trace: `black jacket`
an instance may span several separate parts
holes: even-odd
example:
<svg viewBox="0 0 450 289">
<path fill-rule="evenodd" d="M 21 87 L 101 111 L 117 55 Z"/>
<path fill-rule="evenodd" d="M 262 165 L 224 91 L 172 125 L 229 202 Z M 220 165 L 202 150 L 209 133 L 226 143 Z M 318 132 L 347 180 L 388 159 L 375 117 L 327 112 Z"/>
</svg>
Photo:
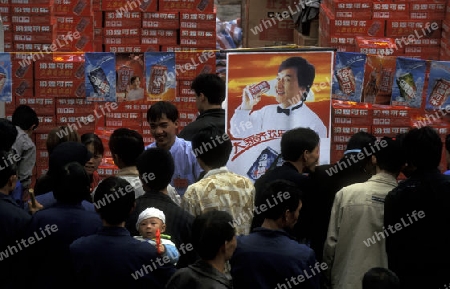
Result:
<svg viewBox="0 0 450 289">
<path fill-rule="evenodd" d="M 210 125 L 214 125 L 221 129 L 225 131 L 225 109 L 211 109 L 205 111 L 198 116 L 196 120 L 190 123 L 179 133 L 178 137 L 190 141 L 192 140 L 193 136 L 197 134 L 200 130 Z"/>
<path fill-rule="evenodd" d="M 406 180 L 400 183 L 398 187 L 389 192 L 385 200 L 384 215 L 384 226 L 389 234 L 386 239 L 386 246 L 389 268 L 397 274 L 400 280 L 401 288 L 441 288 L 445 285 L 450 283 L 450 235 L 449 231 L 450 223 L 450 176 L 443 175 L 437 170 L 416 171 Z"/>
</svg>

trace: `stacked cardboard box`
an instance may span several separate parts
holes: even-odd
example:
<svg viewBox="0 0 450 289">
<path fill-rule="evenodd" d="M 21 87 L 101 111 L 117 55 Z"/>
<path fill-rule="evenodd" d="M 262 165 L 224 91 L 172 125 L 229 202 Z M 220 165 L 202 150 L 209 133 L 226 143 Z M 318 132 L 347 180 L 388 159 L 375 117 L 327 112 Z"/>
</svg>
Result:
<svg viewBox="0 0 450 289">
<path fill-rule="evenodd" d="M 0 0 L 0 10 L 1 20 L 3 24 L 4 34 L 4 52 L 8 52 L 12 51 L 12 41 L 11 20 L 11 12 L 10 0 Z"/>
<path fill-rule="evenodd" d="M 438 60 L 442 27 L 442 21 L 445 17 L 446 0 L 393 1 L 363 0 L 346 1 L 342 0 L 327 0 L 321 4 L 320 21 L 320 46 L 336 47 L 339 51 L 360 52 L 372 55 L 371 51 L 384 55 L 393 55 L 434 60 Z M 394 48 L 384 49 L 386 47 L 371 47 L 361 44 L 369 42 L 376 43 L 395 43 Z M 356 36 L 360 37 L 360 41 L 356 41 Z"/>
<path fill-rule="evenodd" d="M 448 1 L 446 7 L 446 16 L 442 23 L 442 32 L 440 52 L 440 60 L 445 61 L 449 61 L 450 59 L 450 1 Z"/>
</svg>

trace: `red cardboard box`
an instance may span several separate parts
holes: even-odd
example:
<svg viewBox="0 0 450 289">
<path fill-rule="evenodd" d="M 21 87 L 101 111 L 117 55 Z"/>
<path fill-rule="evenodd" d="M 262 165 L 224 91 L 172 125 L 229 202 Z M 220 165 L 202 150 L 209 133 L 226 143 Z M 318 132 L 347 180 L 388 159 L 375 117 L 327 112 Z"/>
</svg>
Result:
<svg viewBox="0 0 450 289">
<path fill-rule="evenodd" d="M 125 45 L 105 45 L 105 52 L 130 53 L 133 52 L 151 52 L 160 51 L 160 46 L 158 45 L 129 45 L 123 44 Z"/>
<path fill-rule="evenodd" d="M 84 114 L 88 115 L 91 114 L 95 114 L 95 103 L 89 102 L 82 98 L 57 98 L 55 99 L 56 103 L 56 113 L 59 114 L 67 114 L 65 115 L 74 114 Z"/>
<path fill-rule="evenodd" d="M 55 113 L 55 103 L 53 98 L 43 97 L 38 96 L 34 98 L 18 98 L 17 101 L 17 105 L 27 105 L 39 112 L 40 115 L 54 115 Z"/>
<path fill-rule="evenodd" d="M 389 2 L 373 2 L 373 19 L 409 19 L 409 7 L 408 3 L 388 1 Z"/>
<path fill-rule="evenodd" d="M 93 12 L 92 7 L 90 1 L 84 0 L 55 0 L 54 13 L 56 15 L 65 15 L 69 16 L 73 15 L 80 16 L 91 16 Z"/>
<path fill-rule="evenodd" d="M 38 127 L 35 131 L 35 133 L 47 133 L 51 131 L 56 125 L 56 121 L 55 116 L 49 115 L 44 116 L 40 115 L 38 115 L 39 122 L 39 126 Z"/>
<path fill-rule="evenodd" d="M 183 12 L 181 13 L 180 14 L 180 27 L 183 28 L 187 29 L 210 30 L 215 30 L 216 26 L 216 14 L 214 13 L 193 13 Z"/>
<path fill-rule="evenodd" d="M 156 12 L 158 9 L 158 4 L 157 0 L 128 0 L 130 1 L 124 0 L 102 0 L 101 7 L 101 11 L 117 11 L 123 13 L 130 11 L 152 12 Z"/>
<path fill-rule="evenodd" d="M 410 12 L 440 12 L 444 13 L 446 9 L 446 1 L 444 0 L 432 0 L 430 1 L 418 1 L 410 2 L 409 4 L 410 8 Z"/>
<path fill-rule="evenodd" d="M 11 102 L 4 102 L 5 106 L 5 115 L 12 115 L 16 107 L 16 105 L 15 98 L 12 98 Z"/>
<path fill-rule="evenodd" d="M 216 43 L 216 31 L 214 30 L 203 30 L 185 29 L 181 28 L 183 29 L 180 29 L 180 45 L 200 47 L 214 47 Z"/>
<path fill-rule="evenodd" d="M 108 45 L 139 45 L 141 41 L 139 38 L 140 37 L 131 38 L 113 37 L 104 37 L 103 40 L 103 44 Z"/>
<path fill-rule="evenodd" d="M 85 32 L 88 33 L 92 33 L 92 32 L 94 28 L 94 20 L 93 16 L 58 16 L 57 19 L 57 26 L 56 28 L 58 32 L 66 31 L 64 32 L 73 31 L 71 32 L 77 31 L 81 33 Z"/>
<path fill-rule="evenodd" d="M 135 19 L 131 20 L 128 19 L 124 20 L 105 20 L 104 23 L 104 27 L 107 28 L 123 28 L 136 27 L 140 27 L 141 25 L 141 21 L 140 19 L 136 20 Z"/>
<path fill-rule="evenodd" d="M 104 19 L 107 20 L 137 20 L 141 21 L 142 19 L 142 13 L 139 11 L 134 11 L 126 12 L 120 11 L 119 13 L 116 9 L 116 11 L 105 11 L 104 14 Z"/>
<path fill-rule="evenodd" d="M 372 19 L 373 13 L 372 11 L 363 11 L 355 10 L 352 10 L 348 11 L 338 11 L 334 12 L 334 15 L 336 19 Z"/>
<path fill-rule="evenodd" d="M 410 12 L 410 19 L 413 20 L 427 20 L 431 19 L 436 20 L 444 20 L 445 18 L 445 12 L 433 12 L 427 11 L 429 12 Z"/>
<path fill-rule="evenodd" d="M 380 126 L 374 125 L 369 133 L 371 133 L 376 137 L 385 137 L 383 136 L 391 137 L 395 137 L 399 134 L 407 133 L 410 129 L 410 125 L 402 126 Z"/>
<path fill-rule="evenodd" d="M 139 28 L 105 28 L 104 27 L 103 32 L 104 37 L 139 37 L 141 34 L 141 29 Z"/>
<path fill-rule="evenodd" d="M 25 42 L 34 43 L 52 43 L 56 36 L 56 31 L 55 31 L 48 33 L 49 32 L 41 33 L 37 32 L 17 33 L 13 33 L 13 41 L 18 42 L 27 43 Z"/>
<path fill-rule="evenodd" d="M 46 142 L 48 137 L 48 133 L 35 133 L 35 142 L 36 148 L 37 150 L 42 149 L 46 149 Z"/>
<path fill-rule="evenodd" d="M 49 159 L 48 151 L 43 149 L 37 149 L 36 152 L 36 166 L 48 167 L 48 163 Z"/>
<path fill-rule="evenodd" d="M 370 54 L 387 55 L 385 56 L 394 55 L 404 55 L 404 49 L 397 47 L 393 38 L 380 38 L 360 36 L 355 37 L 356 42 L 356 46 L 357 52 L 366 54 Z"/>
<path fill-rule="evenodd" d="M 143 13 L 142 26 L 144 28 L 150 28 L 171 29 L 178 29 L 180 26 L 179 12 L 173 12 L 171 13 Z"/>
<path fill-rule="evenodd" d="M 386 20 L 386 36 L 388 37 L 407 36 L 412 35 L 412 42 L 414 39 L 431 38 L 440 38 L 442 29 L 442 21 L 440 20 L 429 21 L 407 20 Z"/>
<path fill-rule="evenodd" d="M 12 60 L 12 71 L 13 75 L 17 78 L 23 79 L 24 78 L 29 79 L 33 79 L 33 70 L 34 62 L 32 61 L 28 64 L 19 60 Z"/>
<path fill-rule="evenodd" d="M 357 0 L 353 1 L 343 0 L 328 0 L 323 2 L 329 9 L 332 13 L 336 15 L 336 12 L 342 11 L 343 12 L 355 12 L 359 11 L 367 13 L 368 12 L 372 12 L 373 2 L 368 0 Z"/>
<path fill-rule="evenodd" d="M 12 31 L 15 33 L 40 33 L 38 34 L 45 33 L 50 33 L 54 32 L 56 28 L 56 24 L 43 24 L 39 25 L 25 24 L 13 24 L 12 29 L 13 27 Z"/>
<path fill-rule="evenodd" d="M 56 23 L 56 18 L 52 16 L 51 17 L 42 15 L 12 15 L 11 18 L 11 22 L 14 24 L 18 24 L 43 25 L 47 25 Z"/>
<path fill-rule="evenodd" d="M 44 15 L 49 16 L 49 17 L 54 15 L 54 6 L 47 4 L 26 4 L 22 5 L 16 4 L 13 6 L 11 6 L 11 10 L 10 10 L 12 15 L 29 15 L 27 16 L 36 15 Z"/>
<path fill-rule="evenodd" d="M 181 12 L 187 11 L 188 12 L 214 12 L 214 0 L 192 0 L 187 3 L 183 0 L 158 0 L 158 7 L 159 11 L 164 12 L 180 11 Z"/>
<path fill-rule="evenodd" d="M 141 44 L 158 45 L 176 45 L 177 43 L 177 31 L 175 30 L 161 30 L 147 29 L 143 28 L 142 31 Z"/>
<path fill-rule="evenodd" d="M 36 95 L 44 96 L 49 97 L 67 97 L 71 98 L 76 97 L 85 97 L 85 83 L 84 79 L 82 80 L 36 80 L 35 85 L 35 91 Z"/>
<path fill-rule="evenodd" d="M 36 79 L 48 79 L 52 78 L 63 79 L 77 79 L 84 80 L 85 75 L 84 74 L 85 66 L 85 62 L 59 62 L 47 61 L 36 61 L 35 66 L 35 70 L 34 74 Z"/>
<path fill-rule="evenodd" d="M 13 49 L 16 51 L 30 52 L 45 51 L 50 51 L 51 43 L 28 43 L 18 42 L 14 42 L 13 45 Z"/>
</svg>

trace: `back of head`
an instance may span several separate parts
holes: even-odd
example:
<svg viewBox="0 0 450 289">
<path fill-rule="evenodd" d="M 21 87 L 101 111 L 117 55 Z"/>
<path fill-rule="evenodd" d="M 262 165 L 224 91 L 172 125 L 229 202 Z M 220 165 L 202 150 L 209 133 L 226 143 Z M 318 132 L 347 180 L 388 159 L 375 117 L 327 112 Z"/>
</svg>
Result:
<svg viewBox="0 0 450 289">
<path fill-rule="evenodd" d="M 362 131 L 360 131 L 351 136 L 347 144 L 343 159 L 344 163 L 348 159 L 357 159 L 357 162 L 351 161 L 349 168 L 344 175 L 347 173 L 353 174 L 359 172 L 366 172 L 367 178 L 365 179 L 361 179 L 362 182 L 366 181 L 366 179 L 369 179 L 373 172 L 374 168 L 371 164 L 372 147 L 377 141 L 376 137 L 369 133 Z M 363 157 L 361 158 L 357 156 L 361 153 L 363 153 Z M 368 170 L 368 166 L 372 167 Z"/>
<path fill-rule="evenodd" d="M 101 218 L 111 225 L 118 225 L 127 220 L 135 204 L 135 193 L 131 184 L 124 179 L 115 176 L 111 176 L 101 181 L 96 190 L 94 196 L 94 202 L 97 212 L 100 214 Z"/>
<path fill-rule="evenodd" d="M 362 281 L 363 285 L 362 284 L 362 289 L 400 289 L 400 283 L 399 279 L 395 273 L 390 270 L 386 268 L 377 267 L 371 269 L 365 273 Z"/>
<path fill-rule="evenodd" d="M 18 134 L 18 132 L 16 128 L 13 124 L 12 122 L 7 119 L 3 118 L 0 118 L 0 150 L 7 151 L 11 150 L 11 148 L 15 141 Z"/>
<path fill-rule="evenodd" d="M 393 174 L 398 175 L 401 169 L 405 163 L 405 159 L 403 153 L 402 154 L 401 142 L 388 137 L 383 137 L 378 143 L 377 150 L 375 154 L 377 162 L 377 166 L 381 169 Z"/>
<path fill-rule="evenodd" d="M 94 150 L 94 156 L 98 155 L 102 155 L 103 157 L 104 151 L 104 147 L 102 142 L 100 138 L 96 134 L 92 133 L 86 133 L 81 136 L 81 142 L 86 146 L 92 145 Z"/>
<path fill-rule="evenodd" d="M 362 131 L 361 131 L 352 135 L 347 144 L 346 149 L 347 151 L 354 150 L 360 150 L 367 146 L 371 144 L 374 144 L 376 140 L 376 137 L 369 133 Z"/>
<path fill-rule="evenodd" d="M 1 169 L 0 170 L 0 188 L 4 188 L 7 184 L 10 177 L 17 174 L 17 167 L 14 161 L 7 164 L 9 165 L 3 165 Z M 0 150 L 0 159 L 3 160 L 8 160 L 8 158 L 11 158 L 11 152 Z"/>
<path fill-rule="evenodd" d="M 441 160 L 442 148 L 442 142 L 436 131 L 428 126 L 424 127 L 411 129 L 406 135 L 403 141 L 403 147 L 408 165 L 412 165 L 419 169 L 437 169 Z"/>
<path fill-rule="evenodd" d="M 53 151 L 56 146 L 64 142 L 80 142 L 81 140 L 79 135 L 76 130 L 71 129 L 67 126 L 58 126 L 50 131 L 47 138 L 46 143 L 46 147 L 49 154 L 50 155 Z"/>
<path fill-rule="evenodd" d="M 195 156 L 200 159 L 208 166 L 212 168 L 218 168 L 226 165 L 232 150 L 232 143 L 229 137 L 226 132 L 215 126 L 211 125 L 201 130 L 195 135 L 193 137 L 191 142 L 193 151 Z"/>
<path fill-rule="evenodd" d="M 282 62 L 278 70 L 280 72 L 285 69 L 291 68 L 296 69 L 297 75 L 297 79 L 299 87 L 304 87 L 308 93 L 314 81 L 315 75 L 315 67 L 305 59 L 301 57 L 290 57 Z"/>
<path fill-rule="evenodd" d="M 54 180 L 55 184 L 54 186 L 53 193 L 55 198 L 58 202 L 75 204 L 79 203 L 83 200 L 88 198 L 90 194 L 90 180 L 88 175 L 84 167 L 80 163 L 76 162 L 70 162 L 59 169 L 55 172 L 54 176 L 55 176 Z"/>
<path fill-rule="evenodd" d="M 293 183 L 289 181 L 283 180 L 277 180 L 270 183 L 263 187 L 261 193 L 258 192 L 254 195 L 258 196 L 255 200 L 255 207 L 260 207 L 263 205 L 268 209 L 262 213 L 262 217 L 266 219 L 277 220 L 283 216 L 287 210 L 293 212 L 297 210 L 299 203 L 302 199 L 302 193 L 298 186 Z M 272 201 L 277 197 L 277 202 Z M 267 206 L 268 202 L 272 205 Z"/>
<path fill-rule="evenodd" d="M 37 128 L 39 124 L 39 120 L 36 113 L 30 106 L 26 105 L 19 105 L 14 111 L 12 117 L 12 122 L 14 125 L 19 127 L 23 130 L 35 129 Z"/>
<path fill-rule="evenodd" d="M 166 188 L 170 182 L 174 173 L 174 162 L 171 153 L 168 151 L 160 148 L 154 147 L 156 148 L 150 148 L 146 150 L 138 157 L 137 164 L 137 168 L 139 172 L 140 178 L 144 186 L 146 186 L 150 189 L 160 191 Z"/>
<path fill-rule="evenodd" d="M 55 172 L 63 168 L 67 164 L 71 162 L 77 162 L 83 166 L 89 161 L 92 156 L 85 146 L 81 143 L 73 142 L 65 142 L 56 146 L 52 152 L 49 157 L 49 169 L 48 174 L 52 175 L 54 171 Z"/>
<path fill-rule="evenodd" d="M 177 121 L 179 116 L 179 114 L 178 110 L 175 105 L 168 101 L 159 101 L 154 104 L 148 109 L 147 114 L 147 120 L 149 123 L 158 121 L 163 115 L 164 113 L 167 118 L 173 122 Z"/>
<path fill-rule="evenodd" d="M 145 147 L 144 143 L 143 138 L 137 131 L 126 128 L 120 128 L 115 130 L 110 137 L 108 145 L 112 154 L 117 156 L 122 161 L 125 166 L 136 166 L 137 160 L 140 154 L 144 151 Z"/>
<path fill-rule="evenodd" d="M 235 235 L 235 228 L 232 226 L 233 222 L 233 218 L 228 212 L 213 210 L 212 211 L 208 211 L 196 217 L 193 223 L 192 229 L 193 243 L 194 248 L 202 259 L 206 260 L 210 260 L 214 259 L 222 246 L 228 241 L 232 240 Z"/>
<path fill-rule="evenodd" d="M 286 131 L 282 136 L 281 141 L 281 155 L 285 161 L 291 161 L 295 162 L 302 156 L 305 151 L 312 151 L 319 145 L 320 139 L 317 133 L 313 130 L 309 128 L 304 128 L 300 127 Z"/>
<path fill-rule="evenodd" d="M 215 74 L 201 74 L 196 77 L 192 83 L 191 87 L 195 92 L 198 97 L 202 92 L 208 100 L 208 103 L 212 105 L 221 105 L 225 99 L 225 95 L 226 89 L 225 81 Z"/>
</svg>

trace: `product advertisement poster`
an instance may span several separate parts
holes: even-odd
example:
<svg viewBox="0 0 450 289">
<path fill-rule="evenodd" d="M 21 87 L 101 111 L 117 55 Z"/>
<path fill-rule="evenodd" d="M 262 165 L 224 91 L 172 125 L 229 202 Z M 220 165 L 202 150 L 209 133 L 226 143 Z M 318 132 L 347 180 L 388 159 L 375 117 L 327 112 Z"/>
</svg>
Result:
<svg viewBox="0 0 450 289">
<path fill-rule="evenodd" d="M 85 70 L 86 97 L 87 101 L 99 101 L 116 102 L 116 75 L 115 54 L 107 52 L 92 53 L 85 53 Z"/>
<path fill-rule="evenodd" d="M 317 132 L 320 138 L 320 155 L 319 164 L 330 163 L 331 82 L 334 56 L 334 51 L 308 51 L 278 52 L 229 52 L 227 58 L 227 101 L 225 105 L 227 118 L 226 124 L 228 133 L 233 144 L 233 149 L 227 166 L 232 171 L 238 174 L 244 175 L 255 181 L 271 167 L 282 163 L 280 152 L 280 143 L 283 133 L 288 130 L 299 127 L 308 127 Z"/>
<path fill-rule="evenodd" d="M 364 72 L 366 60 L 366 55 L 361 53 L 347 52 L 337 52 L 336 55 L 333 79 L 332 94 L 333 99 L 349 101 L 361 102 L 362 94 L 362 87 L 364 80 Z"/>
<path fill-rule="evenodd" d="M 5 102 L 11 102 L 12 100 L 12 68 L 11 55 L 8 53 L 0 53 L 0 101 Z"/>
<path fill-rule="evenodd" d="M 175 53 L 171 52 L 145 52 L 145 70 L 146 78 L 145 85 L 147 100 L 152 101 L 173 101 L 176 96 L 176 87 Z"/>
<path fill-rule="evenodd" d="M 398 57 L 396 60 L 396 65 L 395 80 L 392 87 L 392 92 L 391 105 L 401 105 L 413 108 L 420 108 L 422 104 L 422 97 L 426 71 L 426 60 L 411 58 L 406 58 Z"/>
<path fill-rule="evenodd" d="M 446 109 L 447 106 L 450 105 L 450 98 L 449 100 L 450 92 L 450 61 L 431 61 L 430 71 L 428 84 L 427 99 L 425 109 Z"/>
<path fill-rule="evenodd" d="M 144 73 L 144 53 L 116 53 L 116 70 L 117 74 L 116 85 L 116 94 L 118 102 L 125 101 L 135 101 L 144 100 L 145 95 L 144 86 L 145 88 Z"/>
</svg>

